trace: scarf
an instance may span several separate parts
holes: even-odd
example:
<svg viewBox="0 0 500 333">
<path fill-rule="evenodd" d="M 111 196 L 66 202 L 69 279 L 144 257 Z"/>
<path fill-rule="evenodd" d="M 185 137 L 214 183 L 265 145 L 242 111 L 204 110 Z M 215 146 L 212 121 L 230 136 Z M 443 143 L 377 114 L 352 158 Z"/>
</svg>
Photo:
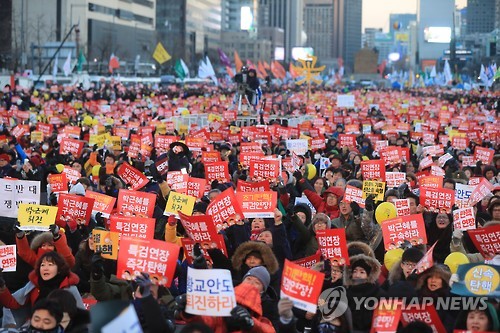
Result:
<svg viewBox="0 0 500 333">
<path fill-rule="evenodd" d="M 39 288 L 40 290 L 39 295 L 37 300 L 46 298 L 50 292 L 54 290 L 59 288 L 62 282 L 66 277 L 59 274 L 58 273 L 55 277 L 49 280 L 43 280 L 40 276 L 39 281 Z"/>
</svg>

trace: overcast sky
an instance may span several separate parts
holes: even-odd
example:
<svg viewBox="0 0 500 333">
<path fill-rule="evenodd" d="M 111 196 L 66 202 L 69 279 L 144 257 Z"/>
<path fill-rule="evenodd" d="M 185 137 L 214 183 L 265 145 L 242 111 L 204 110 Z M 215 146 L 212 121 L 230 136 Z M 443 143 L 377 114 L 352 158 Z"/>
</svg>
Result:
<svg viewBox="0 0 500 333">
<path fill-rule="evenodd" d="M 389 15 L 392 13 L 416 13 L 417 5 L 417 0 L 363 0 L 363 32 L 366 27 L 381 28 L 385 31 L 389 31 Z M 457 7 L 461 8 L 466 6 L 467 0 L 456 0 Z"/>
</svg>

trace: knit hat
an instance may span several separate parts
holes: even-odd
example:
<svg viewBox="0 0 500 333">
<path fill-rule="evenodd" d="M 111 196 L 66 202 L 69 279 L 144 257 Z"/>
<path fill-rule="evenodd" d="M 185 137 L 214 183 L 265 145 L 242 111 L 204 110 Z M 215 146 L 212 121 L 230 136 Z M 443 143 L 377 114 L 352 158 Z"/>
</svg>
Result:
<svg viewBox="0 0 500 333">
<path fill-rule="evenodd" d="M 244 279 L 247 277 L 252 276 L 257 278 L 261 282 L 263 286 L 263 290 L 266 291 L 270 283 L 270 275 L 266 268 L 262 266 L 258 266 L 251 269 L 245 274 Z"/>
<path fill-rule="evenodd" d="M 8 162 L 12 161 L 11 160 L 11 156 L 9 154 L 3 153 L 4 154 L 0 154 L 0 160 L 4 160 Z"/>
<path fill-rule="evenodd" d="M 411 248 L 407 248 L 404 252 L 402 256 L 402 262 L 408 262 L 417 263 L 423 258 L 424 254 L 424 253 L 416 248 L 412 247 Z"/>
<path fill-rule="evenodd" d="M 364 269 L 368 276 L 371 272 L 372 268 L 366 261 L 361 258 L 355 261 L 352 261 L 350 267 L 353 272 L 356 267 L 360 267 Z"/>
</svg>

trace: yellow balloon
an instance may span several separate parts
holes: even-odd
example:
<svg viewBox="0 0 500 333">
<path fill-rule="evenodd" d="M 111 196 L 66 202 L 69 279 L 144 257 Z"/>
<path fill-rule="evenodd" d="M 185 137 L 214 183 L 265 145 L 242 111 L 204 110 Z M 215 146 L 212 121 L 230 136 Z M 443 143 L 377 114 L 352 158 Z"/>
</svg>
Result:
<svg viewBox="0 0 500 333">
<path fill-rule="evenodd" d="M 399 261 L 401 260 L 404 250 L 400 248 L 395 248 L 397 249 L 392 249 L 386 252 L 384 258 L 384 266 L 388 269 L 386 270 L 390 271 L 394 264 Z"/>
<path fill-rule="evenodd" d="M 186 110 L 182 110 L 181 113 L 182 116 L 186 116 L 190 114 L 189 110 L 185 109 Z"/>
<path fill-rule="evenodd" d="M 92 168 L 92 176 L 96 177 L 99 176 L 99 172 L 100 172 L 101 165 L 97 164 L 99 165 L 94 165 Z"/>
<path fill-rule="evenodd" d="M 64 169 L 64 165 L 62 164 L 57 164 L 56 167 L 57 170 L 60 174 Z"/>
<path fill-rule="evenodd" d="M 99 124 L 99 120 L 96 118 L 92 120 L 92 126 L 94 126 L 98 124 Z"/>
<path fill-rule="evenodd" d="M 375 216 L 378 223 L 382 224 L 383 221 L 397 217 L 397 213 L 396 208 L 393 203 L 387 202 L 382 202 L 377 208 L 375 212 Z"/>
<path fill-rule="evenodd" d="M 87 126 L 91 126 L 93 121 L 93 118 L 90 116 L 88 115 L 84 117 L 83 120 L 83 124 Z"/>
<path fill-rule="evenodd" d="M 308 180 L 312 180 L 315 177 L 316 173 L 316 168 L 314 165 L 309 163 L 310 164 L 305 165 L 305 171 L 304 175 Z"/>
<path fill-rule="evenodd" d="M 446 265 L 450 268 L 451 273 L 454 274 L 456 273 L 459 265 L 470 263 L 468 257 L 464 254 L 460 252 L 453 252 L 448 255 L 445 260 L 444 263 Z"/>
<path fill-rule="evenodd" d="M 39 93 L 36 89 L 33 93 L 34 97 L 38 97 L 39 95 Z"/>
</svg>

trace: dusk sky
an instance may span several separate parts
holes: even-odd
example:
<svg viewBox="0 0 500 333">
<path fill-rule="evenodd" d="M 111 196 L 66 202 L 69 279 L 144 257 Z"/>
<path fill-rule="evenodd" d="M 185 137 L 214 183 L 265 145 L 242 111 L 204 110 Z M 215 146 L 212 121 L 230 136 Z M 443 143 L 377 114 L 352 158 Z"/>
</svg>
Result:
<svg viewBox="0 0 500 333">
<path fill-rule="evenodd" d="M 366 27 L 381 28 L 385 31 L 389 31 L 389 15 L 392 13 L 416 13 L 417 5 L 417 0 L 363 0 L 363 19 L 362 26 L 363 32 Z M 466 6 L 467 0 L 456 0 L 456 5 L 461 8 Z"/>
</svg>

